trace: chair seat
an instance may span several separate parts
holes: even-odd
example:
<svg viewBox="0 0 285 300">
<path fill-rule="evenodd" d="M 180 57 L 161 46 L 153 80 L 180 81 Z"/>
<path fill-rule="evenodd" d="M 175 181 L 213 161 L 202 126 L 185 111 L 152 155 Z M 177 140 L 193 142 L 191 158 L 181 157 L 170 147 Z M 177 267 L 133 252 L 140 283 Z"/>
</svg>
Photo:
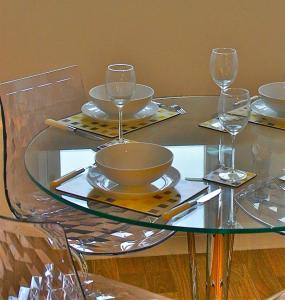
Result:
<svg viewBox="0 0 285 300">
<path fill-rule="evenodd" d="M 37 192 L 37 198 L 40 203 L 44 199 L 45 204 L 40 204 L 43 213 L 39 213 L 36 209 L 33 214 L 26 219 L 33 221 L 56 222 L 61 224 L 64 228 L 70 247 L 79 252 L 85 255 L 120 255 L 147 249 L 159 244 L 172 236 L 175 232 L 166 230 L 162 230 L 126 224 L 103 218 L 98 217 L 73 208 L 65 205 L 55 200 L 48 198 L 48 196 L 40 196 L 40 192 Z M 48 211 L 48 207 L 53 209 Z M 111 206 L 109 209 L 113 209 Z"/>
<path fill-rule="evenodd" d="M 51 223 L 25 222 L 7 218 L 0 217 L 0 299 L 67 299 L 80 300 L 84 298 L 97 300 L 118 299 L 130 300 L 135 299 L 139 300 L 156 299 L 162 300 L 166 298 L 133 286 L 105 278 L 99 275 L 94 275 L 83 272 L 77 272 L 68 246 L 65 233 L 63 227 L 58 224 Z"/>
</svg>

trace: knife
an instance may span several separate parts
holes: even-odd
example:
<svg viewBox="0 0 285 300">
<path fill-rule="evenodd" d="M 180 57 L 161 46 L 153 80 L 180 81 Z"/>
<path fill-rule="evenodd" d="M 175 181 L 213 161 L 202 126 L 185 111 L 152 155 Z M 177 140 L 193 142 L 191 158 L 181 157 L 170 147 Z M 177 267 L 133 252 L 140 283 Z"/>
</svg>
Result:
<svg viewBox="0 0 285 300">
<path fill-rule="evenodd" d="M 60 129 L 70 131 L 83 137 L 84 137 L 96 140 L 103 140 L 105 139 L 101 137 L 92 133 L 90 133 L 86 131 L 75 127 L 71 125 L 66 125 L 58 121 L 51 119 L 46 119 L 45 122 L 46 125 L 54 127 Z"/>
<path fill-rule="evenodd" d="M 86 170 L 92 166 L 87 166 L 89 167 L 85 167 L 74 170 L 68 173 L 63 176 L 56 179 L 50 182 L 50 187 L 55 188 L 62 184 L 63 183 L 76 176 L 82 173 Z"/>
<path fill-rule="evenodd" d="M 197 200 L 192 201 L 184 203 L 173 208 L 167 212 L 162 215 L 162 219 L 166 221 L 168 221 L 173 217 L 182 212 L 195 206 L 195 205 L 199 205 L 203 204 L 211 199 L 215 197 L 221 193 L 221 189 L 217 189 L 203 196 L 202 196 Z"/>
</svg>

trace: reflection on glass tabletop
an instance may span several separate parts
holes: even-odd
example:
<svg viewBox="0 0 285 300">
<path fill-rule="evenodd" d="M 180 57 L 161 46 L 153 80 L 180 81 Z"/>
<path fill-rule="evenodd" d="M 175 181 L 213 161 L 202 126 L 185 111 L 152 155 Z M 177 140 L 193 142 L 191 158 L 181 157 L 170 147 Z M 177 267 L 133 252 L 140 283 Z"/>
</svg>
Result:
<svg viewBox="0 0 285 300">
<path fill-rule="evenodd" d="M 163 228 L 178 231 L 183 231 L 213 233 L 236 233 L 259 232 L 281 231 L 285 230 L 285 211 L 283 201 L 285 192 L 281 189 L 277 192 L 282 196 L 272 199 L 274 190 L 266 189 L 254 193 L 256 198 L 253 202 L 251 197 L 246 200 L 241 201 L 240 195 L 250 189 L 258 183 L 281 175 L 285 160 L 284 146 L 280 144 L 280 139 L 284 139 L 284 131 L 259 125 L 248 124 L 246 128 L 241 132 L 236 147 L 236 166 L 240 169 L 256 173 L 257 177 L 237 188 L 206 182 L 210 187 L 187 201 L 191 201 L 218 188 L 222 188 L 222 192 L 216 197 L 202 205 L 196 206 L 175 216 L 167 222 L 161 217 L 157 217 L 123 208 L 106 203 L 88 200 L 64 194 L 50 187 L 50 182 L 75 169 L 85 167 L 93 164 L 98 146 L 107 141 L 95 141 L 53 128 L 47 128 L 32 140 L 25 153 L 25 163 L 27 171 L 34 182 L 43 190 L 58 200 L 69 205 L 96 215 L 123 222 L 157 228 Z M 178 97 L 164 102 L 171 104 L 176 103 L 190 112 L 141 129 L 125 135 L 129 140 L 157 143 L 167 147 L 174 153 L 174 160 L 172 166 L 179 172 L 181 180 L 187 185 L 186 177 L 203 182 L 203 176 L 218 168 L 222 163 L 229 167 L 231 163 L 231 143 L 230 136 L 226 133 L 199 127 L 198 124 L 216 116 L 217 110 L 217 97 Z"/>
</svg>

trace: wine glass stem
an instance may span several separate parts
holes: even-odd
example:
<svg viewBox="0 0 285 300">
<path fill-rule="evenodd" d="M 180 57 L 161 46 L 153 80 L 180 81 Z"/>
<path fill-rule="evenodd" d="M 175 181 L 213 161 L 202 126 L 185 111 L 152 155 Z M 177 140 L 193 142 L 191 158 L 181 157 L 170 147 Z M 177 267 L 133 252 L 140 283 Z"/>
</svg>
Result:
<svg viewBox="0 0 285 300">
<path fill-rule="evenodd" d="M 232 226 L 236 225 L 236 219 L 234 207 L 234 191 L 232 188 L 230 191 L 230 201 L 229 212 L 228 225 Z"/>
<path fill-rule="evenodd" d="M 123 117 L 123 106 L 119 105 L 121 106 L 118 106 L 119 122 L 119 143 L 123 143 L 124 142 L 123 135 L 122 121 Z"/>
<path fill-rule="evenodd" d="M 223 169 L 224 168 L 225 168 L 224 158 L 223 147 L 223 140 L 221 135 L 220 138 L 218 152 L 219 167 Z"/>
<path fill-rule="evenodd" d="M 232 141 L 232 171 L 236 170 L 235 169 L 235 135 L 231 135 Z"/>
<path fill-rule="evenodd" d="M 229 89 L 229 85 L 225 85 L 227 86 L 222 86 L 221 88 L 221 92 L 227 89 L 228 87 Z"/>
</svg>

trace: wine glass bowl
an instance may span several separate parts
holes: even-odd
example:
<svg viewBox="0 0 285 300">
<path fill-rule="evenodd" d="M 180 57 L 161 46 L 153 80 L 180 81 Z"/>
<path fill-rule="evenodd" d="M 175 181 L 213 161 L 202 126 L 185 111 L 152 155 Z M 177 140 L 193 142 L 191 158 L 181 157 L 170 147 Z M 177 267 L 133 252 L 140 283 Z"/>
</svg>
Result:
<svg viewBox="0 0 285 300">
<path fill-rule="evenodd" d="M 136 80 L 135 71 L 133 66 L 128 64 L 112 64 L 107 67 L 106 74 L 106 82 L 105 86 L 106 88 L 106 92 L 108 96 L 116 107 L 117 107 L 119 115 L 119 136 L 118 140 L 120 144 L 124 142 L 123 135 L 122 123 L 123 113 L 123 108 L 128 101 L 129 101 L 133 94 L 135 89 L 136 84 Z"/>
<path fill-rule="evenodd" d="M 238 69 L 238 60 L 237 53 L 236 49 L 230 48 L 216 48 L 212 50 L 210 58 L 210 73 L 213 80 L 221 89 L 225 89 L 229 87 L 233 83 L 236 78 Z"/>
<path fill-rule="evenodd" d="M 227 88 L 229 89 L 222 90 L 219 98 L 218 109 L 218 116 L 220 123 L 225 130 L 231 135 L 232 139 L 232 164 L 231 168 L 224 169 L 223 171 L 219 173 L 219 177 L 222 179 L 233 183 L 238 182 L 246 178 L 247 176 L 246 172 L 239 170 L 235 169 L 235 149 L 234 145 L 235 141 L 235 136 L 243 130 L 246 126 L 248 122 L 250 111 L 250 98 L 249 91 L 245 89 L 239 88 Z"/>
<path fill-rule="evenodd" d="M 106 81 L 106 87 L 107 93 L 112 101 L 118 106 L 123 105 L 130 99 L 133 94 L 136 82 L 135 73 L 134 67 L 132 65 L 124 64 L 115 64 L 107 66 Z"/>
<path fill-rule="evenodd" d="M 224 112 L 219 115 L 219 120 L 223 128 L 232 135 L 237 135 L 246 125 L 248 121 L 248 117 L 244 116 L 236 116 L 226 112 Z"/>
</svg>

